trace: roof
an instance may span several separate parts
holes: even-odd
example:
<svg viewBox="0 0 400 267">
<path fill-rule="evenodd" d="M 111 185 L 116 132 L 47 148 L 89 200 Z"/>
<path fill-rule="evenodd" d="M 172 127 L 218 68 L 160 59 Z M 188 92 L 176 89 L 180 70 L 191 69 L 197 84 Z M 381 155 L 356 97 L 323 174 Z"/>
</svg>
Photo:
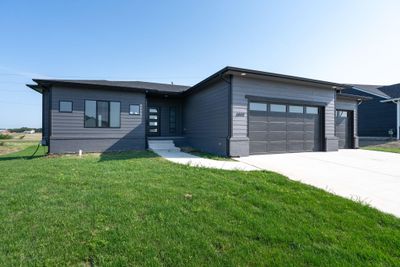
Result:
<svg viewBox="0 0 400 267">
<path fill-rule="evenodd" d="M 391 98 L 400 98 L 400 84 L 395 84 L 393 85 L 380 87 L 379 90 L 386 94 L 387 95 Z"/>
<path fill-rule="evenodd" d="M 118 88 L 128 90 L 141 90 L 153 92 L 158 93 L 164 92 L 169 93 L 180 93 L 190 88 L 190 86 L 179 85 L 158 83 L 138 81 L 120 81 L 98 80 L 75 80 L 53 79 L 34 79 L 32 80 L 38 84 L 34 85 L 29 84 L 27 86 L 37 91 L 41 90 L 40 86 L 47 86 L 56 84 L 73 85 L 86 85 L 90 86 L 99 87 Z"/>
<path fill-rule="evenodd" d="M 374 85 L 356 84 L 347 84 L 354 89 L 367 93 L 384 98 L 389 98 L 391 97 L 379 89 L 383 87 L 382 85 Z"/>
<path fill-rule="evenodd" d="M 261 71 L 250 69 L 227 66 L 193 86 L 185 92 L 187 94 L 191 92 L 201 88 L 205 85 L 214 80 L 230 74 L 233 75 L 245 77 L 266 77 L 270 79 L 281 80 L 290 80 L 303 83 L 317 85 L 321 85 L 329 87 L 333 89 L 338 89 L 343 88 L 347 85 L 337 83 L 319 80 L 306 78 L 295 76 L 281 74 Z"/>
</svg>

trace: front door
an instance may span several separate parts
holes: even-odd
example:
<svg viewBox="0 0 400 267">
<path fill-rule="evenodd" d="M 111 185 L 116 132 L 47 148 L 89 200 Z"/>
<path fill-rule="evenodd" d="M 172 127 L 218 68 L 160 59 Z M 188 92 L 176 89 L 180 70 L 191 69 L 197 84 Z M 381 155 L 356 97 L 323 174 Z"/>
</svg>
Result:
<svg viewBox="0 0 400 267">
<path fill-rule="evenodd" d="M 148 123 L 147 127 L 148 131 L 148 136 L 160 136 L 160 108 L 158 107 L 149 107 L 148 110 L 147 115 L 148 113 Z"/>
</svg>

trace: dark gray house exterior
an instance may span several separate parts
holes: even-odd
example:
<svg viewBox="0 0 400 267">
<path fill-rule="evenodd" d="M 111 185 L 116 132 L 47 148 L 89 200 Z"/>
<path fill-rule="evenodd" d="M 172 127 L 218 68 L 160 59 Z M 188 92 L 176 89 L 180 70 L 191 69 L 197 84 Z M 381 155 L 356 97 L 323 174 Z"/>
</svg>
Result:
<svg viewBox="0 0 400 267">
<path fill-rule="evenodd" d="M 250 154 L 280 153 L 310 151 L 335 151 L 341 148 L 358 148 L 357 121 L 359 103 L 368 97 L 341 92 L 347 87 L 341 84 L 234 67 L 226 67 L 192 87 L 132 81 L 75 80 L 33 79 L 36 84 L 27 86 L 43 94 L 43 142 L 48 145 L 50 153 L 75 153 L 80 150 L 87 152 L 97 152 L 146 149 L 148 140 L 173 140 L 177 146 L 190 146 L 203 151 L 225 156 L 246 156 Z"/>
<path fill-rule="evenodd" d="M 400 112 L 400 84 L 397 84 L 388 86 L 370 85 L 349 85 L 349 87 L 342 92 L 370 97 L 369 101 L 362 102 L 359 106 L 359 113 L 358 132 L 360 137 L 390 137 L 389 131 L 392 130 L 394 137 L 399 138 Z"/>
</svg>

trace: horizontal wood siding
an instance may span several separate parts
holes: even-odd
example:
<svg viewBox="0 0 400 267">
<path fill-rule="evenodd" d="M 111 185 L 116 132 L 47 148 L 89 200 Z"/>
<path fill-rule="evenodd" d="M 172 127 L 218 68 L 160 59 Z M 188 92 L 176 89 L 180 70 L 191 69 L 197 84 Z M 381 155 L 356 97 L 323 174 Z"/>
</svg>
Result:
<svg viewBox="0 0 400 267">
<path fill-rule="evenodd" d="M 220 155 L 227 155 L 227 149 L 228 126 L 229 106 L 229 84 L 225 81 L 222 80 L 210 85 L 205 88 L 186 97 L 184 103 L 184 133 L 189 144 L 193 147 L 206 152 L 214 153 Z"/>
<path fill-rule="evenodd" d="M 137 148 L 140 149 L 145 149 L 145 113 L 143 109 L 145 105 L 145 94 L 112 90 L 100 90 L 81 88 L 52 87 L 52 95 L 51 122 L 51 152 L 57 153 L 70 152 L 68 146 L 73 147 L 71 143 L 80 143 L 76 140 L 86 140 L 81 143 L 83 148 L 93 151 L 121 150 Z M 118 101 L 121 103 L 121 128 L 84 128 L 84 104 L 85 100 L 95 100 Z M 73 113 L 63 113 L 59 112 L 59 100 L 73 101 Z M 141 115 L 129 115 L 129 104 L 139 104 L 141 107 Z M 120 140 L 117 142 L 105 140 Z M 61 141 L 62 140 L 70 140 L 69 142 Z M 103 143 L 108 145 L 99 145 Z M 130 144 L 136 144 L 131 146 Z"/>
<path fill-rule="evenodd" d="M 335 91 L 331 89 L 300 85 L 292 83 L 287 83 L 263 80 L 260 79 L 236 77 L 236 75 L 233 79 L 232 106 L 233 104 L 232 117 L 233 137 L 247 137 L 247 112 L 248 102 L 246 95 L 274 98 L 285 99 L 290 103 L 290 100 L 317 102 L 325 103 L 325 137 L 334 137 Z M 237 115 L 241 113 L 241 117 Z"/>
</svg>

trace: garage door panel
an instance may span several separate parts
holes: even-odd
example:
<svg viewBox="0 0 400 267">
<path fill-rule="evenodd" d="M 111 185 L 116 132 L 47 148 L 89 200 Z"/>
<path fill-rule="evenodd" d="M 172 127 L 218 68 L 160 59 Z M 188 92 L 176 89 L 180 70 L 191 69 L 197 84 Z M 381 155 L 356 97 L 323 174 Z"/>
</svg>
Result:
<svg viewBox="0 0 400 267">
<path fill-rule="evenodd" d="M 300 141 L 303 142 L 304 138 L 304 132 L 302 131 L 300 132 L 296 131 L 298 132 L 292 131 L 288 131 L 287 134 L 287 139 L 290 140 Z"/>
<path fill-rule="evenodd" d="M 285 122 L 286 124 L 286 114 L 284 113 L 280 113 L 270 112 L 272 113 L 268 113 L 268 121 L 271 122 Z"/>
<path fill-rule="evenodd" d="M 303 117 L 299 117 L 295 116 L 297 117 L 288 116 L 287 118 L 287 122 L 290 123 L 292 122 L 297 123 L 295 122 L 303 123 L 304 120 Z"/>
<path fill-rule="evenodd" d="M 287 152 L 286 141 L 270 141 L 268 144 L 268 152 L 273 153 L 278 153 Z"/>
<path fill-rule="evenodd" d="M 270 131 L 286 131 L 287 129 L 287 125 L 286 123 L 278 122 L 280 123 L 276 122 L 270 123 L 272 122 L 268 123 L 269 132 Z"/>
<path fill-rule="evenodd" d="M 287 131 L 303 131 L 304 129 L 304 124 L 302 123 L 289 123 L 291 124 L 287 124 Z"/>
<path fill-rule="evenodd" d="M 304 151 L 304 142 L 302 141 L 288 141 L 287 148 L 289 152 L 300 152 Z"/>
<path fill-rule="evenodd" d="M 249 126 L 249 130 L 250 132 L 253 131 L 267 131 L 267 124 L 264 122 L 252 122 Z"/>
<path fill-rule="evenodd" d="M 320 146 L 314 142 L 307 142 L 307 140 L 304 144 L 304 147 L 305 151 L 318 151 L 320 150 Z"/>
<path fill-rule="evenodd" d="M 253 154 L 256 153 L 265 153 L 266 150 L 267 152 L 267 142 L 255 142 L 251 141 L 250 144 L 250 152 L 251 150 Z"/>
<path fill-rule="evenodd" d="M 339 141 L 339 148 L 342 149 L 347 148 L 351 148 L 352 140 L 352 129 L 351 125 L 352 121 L 352 115 L 351 111 L 345 111 L 337 110 L 336 113 L 335 128 L 336 126 L 336 136 L 338 137 Z"/>
<path fill-rule="evenodd" d="M 253 132 L 249 132 L 249 136 L 250 140 L 258 141 L 262 141 L 266 142 L 267 138 L 267 132 L 265 131 L 251 131 Z"/>
<path fill-rule="evenodd" d="M 277 141 L 286 140 L 286 138 L 287 132 L 285 131 L 277 131 L 271 132 L 271 130 L 268 134 L 268 140 L 271 141 Z"/>
</svg>

